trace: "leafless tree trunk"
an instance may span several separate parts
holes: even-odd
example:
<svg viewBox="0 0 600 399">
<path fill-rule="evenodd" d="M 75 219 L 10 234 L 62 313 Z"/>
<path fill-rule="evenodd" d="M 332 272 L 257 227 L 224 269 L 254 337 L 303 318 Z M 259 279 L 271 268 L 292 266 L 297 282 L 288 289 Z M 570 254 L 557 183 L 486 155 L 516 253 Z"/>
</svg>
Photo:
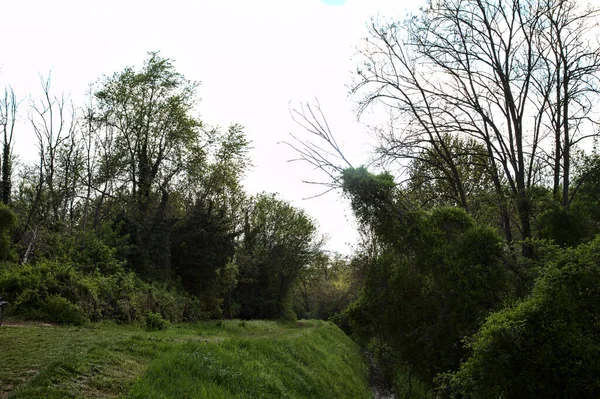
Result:
<svg viewBox="0 0 600 399">
<path fill-rule="evenodd" d="M 597 26 L 598 9 L 581 7 L 574 0 L 545 0 L 544 26 L 539 35 L 539 47 L 546 61 L 541 78 L 537 79 L 540 95 L 547 98 L 546 114 L 549 121 L 548 125 L 554 137 L 554 150 L 550 160 L 553 167 L 553 193 L 566 210 L 569 206 L 575 193 L 571 188 L 571 162 L 572 152 L 580 142 L 596 135 L 599 119 L 595 109 L 598 104 L 600 64 L 600 44 L 593 40 L 594 30 Z M 559 193 L 562 184 L 562 193 Z"/>
<path fill-rule="evenodd" d="M 2 130 L 2 154 L 1 173 L 2 177 L 1 190 L 1 200 L 4 204 L 8 204 L 11 198 L 12 184 L 12 151 L 14 132 L 17 114 L 18 103 L 14 92 L 11 87 L 10 89 L 5 89 L 4 97 L 0 102 L 0 126 Z"/>
</svg>

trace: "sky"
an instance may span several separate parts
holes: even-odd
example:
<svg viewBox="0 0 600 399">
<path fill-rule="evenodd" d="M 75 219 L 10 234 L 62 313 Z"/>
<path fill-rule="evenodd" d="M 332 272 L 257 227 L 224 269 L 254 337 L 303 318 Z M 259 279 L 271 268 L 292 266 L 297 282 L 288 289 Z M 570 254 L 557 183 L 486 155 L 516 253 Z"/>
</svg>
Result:
<svg viewBox="0 0 600 399">
<path fill-rule="evenodd" d="M 11 85 L 20 99 L 35 98 L 41 94 L 39 74 L 46 76 L 51 71 L 53 93 L 69 93 L 75 104 L 81 104 L 88 86 L 104 75 L 111 75 L 129 66 L 140 67 L 150 51 L 160 51 L 161 56 L 175 59 L 175 68 L 189 79 L 201 82 L 199 111 L 203 122 L 225 128 L 234 122 L 243 125 L 253 148 L 250 154 L 254 165 L 245 181 L 246 190 L 252 194 L 264 191 L 280 193 L 280 197 L 303 209 L 317 221 L 321 232 L 329 237 L 327 249 L 349 254 L 357 241 L 357 232 L 348 203 L 336 191 L 314 199 L 302 200 L 321 192 L 323 188 L 306 184 L 301 181 L 326 179 L 303 163 L 288 161 L 296 156 L 292 150 L 279 142 L 290 140 L 290 133 L 302 136 L 303 130 L 290 118 L 289 107 L 296 108 L 302 103 L 318 100 L 335 135 L 354 166 L 366 162 L 374 143 L 365 126 L 355 120 L 356 105 L 348 96 L 348 84 L 356 67 L 355 48 L 366 34 L 366 26 L 371 17 L 382 16 L 403 19 L 411 6 L 413 11 L 422 1 L 345 0 L 181 0 L 161 1 L 105 0 L 101 1 L 63 0 L 0 0 L 0 12 L 4 17 L 0 29 L 0 88 Z M 35 160 L 34 134 L 24 121 L 16 137 L 15 150 L 24 162 Z M 21 120 L 26 121 L 28 105 L 25 100 L 20 107 Z"/>
</svg>

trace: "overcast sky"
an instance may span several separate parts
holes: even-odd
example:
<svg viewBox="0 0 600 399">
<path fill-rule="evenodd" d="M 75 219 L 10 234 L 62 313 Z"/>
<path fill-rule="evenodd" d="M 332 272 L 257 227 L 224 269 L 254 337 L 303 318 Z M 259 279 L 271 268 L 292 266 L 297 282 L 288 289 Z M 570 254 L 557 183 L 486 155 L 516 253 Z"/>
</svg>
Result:
<svg viewBox="0 0 600 399">
<path fill-rule="evenodd" d="M 364 127 L 355 122 L 354 105 L 347 97 L 347 88 L 355 63 L 352 56 L 370 18 L 377 15 L 404 18 L 408 7 L 417 7 L 421 1 L 343 0 L 249 0 L 144 1 L 106 0 L 100 1 L 66 0 L 0 0 L 0 12 L 4 16 L 0 29 L 0 88 L 11 84 L 19 98 L 40 95 L 39 73 L 46 75 L 52 70 L 52 91 L 70 93 L 79 104 L 89 84 L 101 77 L 122 70 L 127 66 L 141 66 L 148 51 L 160 51 L 162 56 L 174 59 L 176 68 L 189 79 L 202 82 L 199 90 L 201 118 L 208 124 L 225 127 L 232 123 L 242 124 L 254 148 L 251 153 L 254 166 L 245 183 L 250 194 L 263 191 L 280 193 L 281 197 L 304 209 L 318 221 L 321 231 L 331 237 L 326 248 L 348 253 L 357 236 L 347 203 L 336 192 L 310 201 L 301 199 L 319 193 L 320 188 L 302 184 L 301 179 L 320 179 L 307 165 L 286 162 L 295 156 L 289 148 L 277 143 L 289 139 L 288 132 L 303 133 L 290 118 L 288 107 L 318 98 L 336 136 L 356 165 L 367 159 L 371 141 Z M 24 161 L 35 159 L 33 135 L 25 123 L 16 137 L 16 150 Z M 21 118 L 26 119 L 27 101 L 20 108 Z"/>
</svg>

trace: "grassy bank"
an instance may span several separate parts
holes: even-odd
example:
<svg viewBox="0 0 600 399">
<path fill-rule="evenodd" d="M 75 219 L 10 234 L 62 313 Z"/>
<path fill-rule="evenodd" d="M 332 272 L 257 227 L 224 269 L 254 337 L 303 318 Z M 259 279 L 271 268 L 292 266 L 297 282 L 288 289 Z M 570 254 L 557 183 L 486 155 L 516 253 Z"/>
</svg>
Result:
<svg viewBox="0 0 600 399">
<path fill-rule="evenodd" d="M 173 326 L 166 331 L 148 332 L 138 328 L 109 325 L 95 325 L 91 327 L 62 327 L 43 325 L 0 326 L 0 398 L 115 398 L 256 398 L 260 397 L 319 398 L 345 397 L 352 398 L 370 398 L 365 369 L 355 345 L 336 326 L 323 322 L 301 322 L 294 324 L 255 321 L 251 322 L 227 321 Z"/>
</svg>

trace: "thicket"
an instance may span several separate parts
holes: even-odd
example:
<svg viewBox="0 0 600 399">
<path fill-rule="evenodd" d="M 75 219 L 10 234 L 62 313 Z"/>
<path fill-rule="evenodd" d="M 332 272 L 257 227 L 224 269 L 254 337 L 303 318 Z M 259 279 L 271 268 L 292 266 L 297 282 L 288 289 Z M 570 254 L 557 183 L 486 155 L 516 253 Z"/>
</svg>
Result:
<svg viewBox="0 0 600 399">
<path fill-rule="evenodd" d="M 272 194 L 246 195 L 242 182 L 250 162 L 248 155 L 250 145 L 240 124 L 223 130 L 206 124 L 198 115 L 197 82 L 189 81 L 175 69 L 173 61 L 151 52 L 141 68 L 130 67 L 100 79 L 91 86 L 86 106 L 72 107 L 68 98 L 51 93 L 50 78 L 42 84 L 40 100 L 32 100 L 28 112 L 30 125 L 37 141 L 38 161 L 13 169 L 12 143 L 21 105 L 10 90 L 0 106 L 0 124 L 3 147 L 0 216 L 0 294 L 9 301 L 8 316 L 62 323 L 79 324 L 108 319 L 123 323 L 137 323 L 157 330 L 170 323 L 211 318 L 243 318 L 294 319 L 293 296 L 297 283 L 316 259 L 325 256 L 315 222 L 301 210 Z"/>
<path fill-rule="evenodd" d="M 544 269 L 529 295 L 524 299 L 489 316 L 475 335 L 468 338 L 467 344 L 470 354 L 457 371 L 441 377 L 442 388 L 456 397 L 474 398 L 521 397 L 559 397 L 570 398 L 597 397 L 600 393 L 600 382 L 598 378 L 600 371 L 600 236 L 590 243 L 562 251 Z"/>
</svg>

